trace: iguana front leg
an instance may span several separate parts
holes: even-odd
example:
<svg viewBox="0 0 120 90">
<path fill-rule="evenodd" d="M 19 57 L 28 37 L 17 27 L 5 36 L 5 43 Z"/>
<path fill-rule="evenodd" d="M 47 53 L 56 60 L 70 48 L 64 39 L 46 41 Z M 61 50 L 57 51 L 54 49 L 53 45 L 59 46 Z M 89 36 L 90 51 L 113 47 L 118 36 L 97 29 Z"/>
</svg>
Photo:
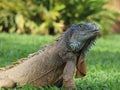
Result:
<svg viewBox="0 0 120 90">
<path fill-rule="evenodd" d="M 71 89 L 76 88 L 75 82 L 74 82 L 73 78 L 76 65 L 75 64 L 73 61 L 67 61 L 66 65 L 63 72 L 63 83 L 66 89 L 67 90 L 73 90 Z"/>
<path fill-rule="evenodd" d="M 67 90 L 72 90 L 73 88 L 77 88 L 76 87 L 75 83 L 73 79 L 74 73 L 76 66 L 76 62 L 77 56 L 74 54 L 70 52 L 68 53 L 66 53 L 62 55 L 61 56 L 66 63 L 65 68 L 64 66 L 63 77 L 63 84 L 66 89 Z"/>
</svg>

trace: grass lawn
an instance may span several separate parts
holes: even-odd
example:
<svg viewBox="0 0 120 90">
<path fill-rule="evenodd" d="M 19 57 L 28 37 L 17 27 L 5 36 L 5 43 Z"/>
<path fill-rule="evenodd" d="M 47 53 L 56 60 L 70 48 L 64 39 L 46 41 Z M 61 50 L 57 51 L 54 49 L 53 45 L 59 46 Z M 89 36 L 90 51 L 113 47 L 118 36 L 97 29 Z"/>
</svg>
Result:
<svg viewBox="0 0 120 90">
<path fill-rule="evenodd" d="M 87 55 L 86 57 L 87 65 L 87 73 L 86 77 L 79 79 L 75 79 L 76 84 L 78 89 L 76 90 L 120 90 L 120 35 L 112 35 L 102 38 L 98 39 L 95 46 L 93 47 Z M 23 57 L 27 57 L 27 55 L 41 49 L 41 46 L 47 44 L 51 42 L 56 38 L 52 36 L 31 36 L 27 35 L 7 34 L 3 33 L 1 34 L 0 35 L 0 67 L 7 65 L 8 65 L 12 62 L 16 61 L 18 59 Z M 45 87 L 37 88 L 33 86 L 29 85 L 25 85 L 25 86 L 21 88 L 19 87 L 12 89 L 8 89 L 11 90 L 64 90 L 64 88 L 59 89 L 55 87 Z M 0 90 L 4 90 L 5 89 L 0 89 Z"/>
</svg>

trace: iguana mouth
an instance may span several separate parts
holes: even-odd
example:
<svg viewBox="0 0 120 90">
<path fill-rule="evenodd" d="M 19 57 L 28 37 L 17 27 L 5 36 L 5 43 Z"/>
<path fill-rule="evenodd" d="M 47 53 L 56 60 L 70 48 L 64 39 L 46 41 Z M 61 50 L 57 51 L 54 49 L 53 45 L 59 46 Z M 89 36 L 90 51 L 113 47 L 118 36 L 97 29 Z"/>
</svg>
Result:
<svg viewBox="0 0 120 90">
<path fill-rule="evenodd" d="M 89 32 L 92 33 L 96 35 L 97 35 L 101 32 L 97 29 L 93 30 Z M 95 36 L 94 35 L 94 37 L 95 37 Z"/>
<path fill-rule="evenodd" d="M 95 30 L 91 32 L 99 34 L 99 31 L 97 30 Z"/>
</svg>

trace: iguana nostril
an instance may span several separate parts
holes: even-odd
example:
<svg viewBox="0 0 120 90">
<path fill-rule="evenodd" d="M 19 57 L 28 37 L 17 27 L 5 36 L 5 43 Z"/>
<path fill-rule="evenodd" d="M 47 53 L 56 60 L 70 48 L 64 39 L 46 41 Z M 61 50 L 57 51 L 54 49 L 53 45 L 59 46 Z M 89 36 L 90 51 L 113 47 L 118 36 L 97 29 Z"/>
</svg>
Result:
<svg viewBox="0 0 120 90">
<path fill-rule="evenodd" d="M 99 30 L 99 28 L 96 24 L 95 26 L 96 30 Z"/>
</svg>

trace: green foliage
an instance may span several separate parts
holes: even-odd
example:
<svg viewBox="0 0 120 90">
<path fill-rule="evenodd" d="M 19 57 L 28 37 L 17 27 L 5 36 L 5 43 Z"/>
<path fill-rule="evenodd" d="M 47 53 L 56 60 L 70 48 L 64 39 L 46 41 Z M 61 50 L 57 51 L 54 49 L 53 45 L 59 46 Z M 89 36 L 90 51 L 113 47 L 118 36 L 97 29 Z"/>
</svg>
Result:
<svg viewBox="0 0 120 90">
<path fill-rule="evenodd" d="M 119 62 L 120 56 L 120 42 L 118 42 L 120 37 L 119 35 L 111 35 L 104 37 L 97 40 L 96 44 L 90 51 L 86 56 L 87 68 L 87 73 L 86 77 L 79 79 L 75 79 L 75 81 L 77 85 L 78 90 L 120 90 L 120 60 Z M 55 37 L 51 36 L 27 36 L 29 35 L 6 34 L 2 33 L 4 34 L 0 34 L 0 66 L 4 66 L 10 64 L 10 63 L 15 61 L 19 58 L 27 57 L 28 54 L 33 52 L 38 51 L 43 44 L 47 44 L 53 41 L 54 38 L 55 40 Z M 62 87 L 61 89 L 59 89 L 55 87 L 43 87 L 37 88 L 30 85 L 25 85 L 25 86 L 21 88 L 19 87 L 12 89 L 7 89 L 10 90 L 66 90 Z"/>
<path fill-rule="evenodd" d="M 111 28 L 110 25 L 118 18 L 116 18 L 119 14 L 116 12 L 109 9 L 105 8 L 105 5 L 110 1 L 108 0 L 70 0 L 66 2 L 66 0 L 47 0 L 49 1 L 43 0 L 0 0 L 0 13 L 1 11 L 0 18 L 0 31 L 5 31 L 11 33 L 15 32 L 21 34 L 25 33 L 32 34 L 57 34 L 62 32 L 65 28 L 67 26 L 70 24 L 74 23 L 78 23 L 81 21 L 93 22 L 97 23 L 100 27 L 102 31 L 102 34 L 107 33 L 109 32 Z"/>
<path fill-rule="evenodd" d="M 77 23 L 81 21 L 92 22 L 96 23 L 100 26 L 101 32 L 101 34 L 106 34 L 110 32 L 111 28 L 111 24 L 113 24 L 117 18 L 117 16 L 120 16 L 120 14 L 117 12 L 110 10 L 112 9 L 105 8 L 105 5 L 109 3 L 109 0 L 70 0 L 69 2 L 65 3 L 67 2 L 64 0 L 62 0 L 62 2 L 67 4 L 64 5 L 66 6 L 65 10 L 66 11 L 61 14 L 64 16 L 63 19 L 63 21 L 64 19 L 66 24 L 71 23 L 69 24 L 76 23 Z"/>
<path fill-rule="evenodd" d="M 62 5 L 57 6 L 57 5 L 53 8 L 51 7 L 52 2 L 48 0 L 49 4 L 45 4 L 47 3 L 43 1 L 31 0 L 24 0 L 26 1 L 20 0 L 1 0 L 0 5 L 0 9 L 1 13 L 0 18 L 1 21 L 0 22 L 1 31 L 4 31 L 12 33 L 12 32 L 16 32 L 20 34 L 24 33 L 33 34 L 53 34 L 60 33 L 62 32 L 63 24 L 63 20 L 59 20 L 57 19 L 60 15 L 59 11 L 65 7 Z M 50 7 L 50 11 L 49 9 Z"/>
</svg>

